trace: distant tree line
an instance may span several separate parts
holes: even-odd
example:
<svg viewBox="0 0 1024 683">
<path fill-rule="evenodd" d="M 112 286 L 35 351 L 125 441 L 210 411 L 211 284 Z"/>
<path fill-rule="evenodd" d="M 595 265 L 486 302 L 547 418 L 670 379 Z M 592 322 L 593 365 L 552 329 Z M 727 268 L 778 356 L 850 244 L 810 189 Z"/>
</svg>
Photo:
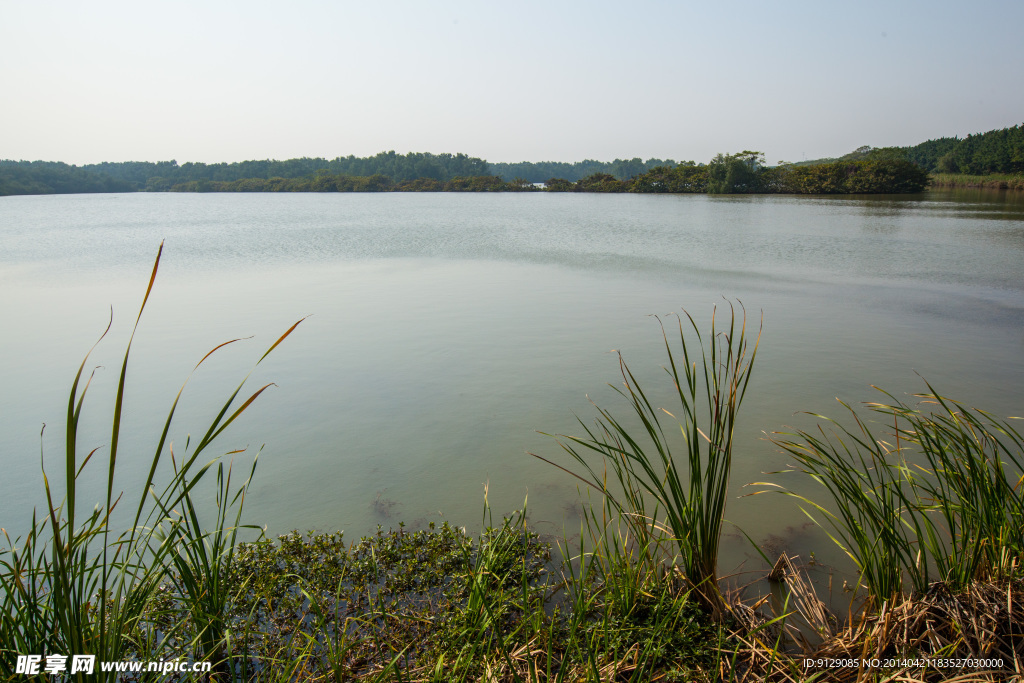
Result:
<svg viewBox="0 0 1024 683">
<path fill-rule="evenodd" d="M 663 159 L 652 158 L 645 161 L 637 157 L 629 160 L 619 159 L 609 162 L 596 161 L 590 159 L 574 163 L 545 161 L 541 162 L 490 163 L 491 172 L 507 180 L 520 178 L 532 183 L 540 183 L 554 177 L 576 182 L 596 174 L 607 174 L 618 180 L 628 180 L 657 167 L 667 166 L 672 168 L 678 163 L 671 159 Z"/>
<path fill-rule="evenodd" d="M 492 192 L 527 191 L 610 193 L 698 193 L 721 194 L 764 193 L 809 194 L 909 193 L 923 191 L 929 175 L 920 167 L 906 160 L 890 158 L 853 161 L 842 161 L 812 166 L 785 165 L 774 167 L 765 166 L 763 153 L 746 150 L 737 154 L 718 155 L 708 164 L 685 163 L 674 166 L 659 166 L 624 181 L 608 173 L 597 172 L 574 182 L 563 178 L 547 178 L 542 188 L 521 177 L 507 181 L 496 175 L 488 176 L 456 177 L 446 182 L 428 178 L 396 181 L 385 175 L 353 176 L 322 171 L 303 178 L 243 179 L 229 182 L 201 180 L 175 184 L 170 190 L 184 192 Z"/>
<path fill-rule="evenodd" d="M 77 166 L 56 162 L 0 160 L 0 195 L 103 192 L 168 191 L 178 185 L 193 182 L 231 182 L 257 179 L 309 179 L 320 173 L 359 177 L 386 176 L 396 182 L 424 179 L 445 183 L 456 177 L 492 176 L 488 163 L 482 159 L 461 154 L 397 153 L 389 150 L 371 157 L 305 158 L 285 160 L 262 160 L 210 164 L 189 162 L 179 165 L 176 160 L 157 162 L 107 162 Z"/>
<path fill-rule="evenodd" d="M 976 135 L 970 135 L 959 141 L 947 151 L 938 157 L 934 170 L 944 173 L 958 173 L 974 175 L 983 175 L 995 173 L 1024 173 L 1024 125 L 1021 125 Z"/>
<path fill-rule="evenodd" d="M 144 189 L 150 191 L 199 192 L 513 192 L 532 191 L 610 193 L 805 193 L 828 194 L 853 193 L 905 193 L 922 191 L 929 177 L 920 166 L 900 158 L 875 158 L 852 161 L 841 161 L 811 166 L 786 164 L 774 167 L 766 166 L 761 152 L 744 151 L 738 154 L 718 155 L 708 165 L 689 162 L 658 166 L 627 179 L 620 179 L 609 173 L 597 172 L 574 181 L 556 177 L 545 179 L 543 188 L 524 178 L 504 179 L 497 175 L 459 175 L 444 180 L 428 177 L 397 179 L 382 173 L 363 175 L 337 173 L 324 169 L 299 177 L 249 177 L 230 180 L 217 180 L 204 177 L 174 182 L 163 177 L 149 178 Z M 110 174 L 54 162 L 0 162 L 0 194 L 36 194 L 94 192 L 124 192 L 136 190 L 136 183 Z"/>
<path fill-rule="evenodd" d="M 619 180 L 608 174 L 595 174 L 574 183 L 558 178 L 549 179 L 546 184 L 547 191 L 564 192 L 702 193 L 717 194 L 768 193 L 804 194 L 911 193 L 923 191 L 928 181 L 928 173 L 912 162 L 894 158 L 852 161 L 839 161 L 811 166 L 782 165 L 774 167 L 765 166 L 763 153 L 746 150 L 737 154 L 717 155 L 708 165 L 689 162 L 672 167 L 666 166 L 657 167 L 630 180 Z"/>
<path fill-rule="evenodd" d="M 136 187 L 130 183 L 113 177 L 108 174 L 94 172 L 81 167 L 66 164 L 61 162 L 27 161 L 14 161 L 0 160 L 0 195 L 66 194 L 71 193 L 105 193 L 134 191 Z"/>
<path fill-rule="evenodd" d="M 443 182 L 433 178 L 421 178 L 397 181 L 384 174 L 376 174 L 369 176 L 357 176 L 320 171 L 312 176 L 297 178 L 248 178 L 231 181 L 194 180 L 176 184 L 167 189 L 173 192 L 501 192 L 534 191 L 539 189 L 532 184 L 520 179 L 507 182 L 497 176 L 458 176 Z"/>
<path fill-rule="evenodd" d="M 276 178 L 295 179 L 309 177 L 321 172 L 333 174 L 365 177 L 385 175 L 396 181 L 412 180 L 426 178 L 445 182 L 455 177 L 491 175 L 488 163 L 482 159 L 461 154 L 397 153 L 389 150 L 370 157 L 340 157 L 330 160 L 322 158 L 303 158 L 284 160 L 258 160 L 218 164 L 163 162 L 139 162 L 105 163 L 82 166 L 86 170 L 99 172 L 134 183 L 137 188 L 158 191 L 168 190 L 176 184 L 200 180 L 229 182 L 251 179 L 267 179 Z"/>
<path fill-rule="evenodd" d="M 910 161 L 933 173 L 945 173 L 975 175 L 1004 174 L 1024 174 L 1024 124 L 972 135 L 962 138 L 953 137 L 932 139 L 911 147 L 898 147 L 876 148 L 865 146 L 837 159 L 821 159 L 794 163 L 796 166 L 848 161 L 890 159 L 900 159 Z"/>
<path fill-rule="evenodd" d="M 866 145 L 842 157 L 767 166 L 761 153 L 745 151 L 734 155 L 719 155 L 707 164 L 667 159 L 561 162 L 492 163 L 462 154 L 446 154 L 382 152 L 371 157 L 304 158 L 285 160 L 258 160 L 230 163 L 114 162 L 76 166 L 58 162 L 0 160 L 0 195 L 148 191 L 296 191 L 364 192 L 369 191 L 520 191 L 534 189 L 532 183 L 545 183 L 548 191 L 606 192 L 811 193 L 909 192 L 923 189 L 927 172 L 976 175 L 997 174 L 1024 174 L 1024 124 L 962 138 L 937 138 L 912 147 L 873 148 Z"/>
</svg>

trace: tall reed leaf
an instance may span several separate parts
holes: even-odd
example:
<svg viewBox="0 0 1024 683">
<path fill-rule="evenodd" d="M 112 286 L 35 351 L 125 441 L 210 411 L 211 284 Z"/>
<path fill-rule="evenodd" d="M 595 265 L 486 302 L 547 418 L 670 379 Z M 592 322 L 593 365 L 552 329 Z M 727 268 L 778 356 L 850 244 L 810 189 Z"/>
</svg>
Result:
<svg viewBox="0 0 1024 683">
<path fill-rule="evenodd" d="M 877 602 L 892 599 L 909 588 L 922 593 L 935 581 L 946 581 L 954 589 L 966 588 L 971 581 L 1003 576 L 1012 571 L 1024 550 L 1024 494 L 1021 484 L 1024 467 L 1024 440 L 1010 422 L 944 397 L 927 384 L 930 393 L 918 394 L 919 407 L 912 407 L 883 391 L 886 401 L 867 404 L 868 409 L 882 416 L 879 438 L 853 408 L 843 403 L 855 427 L 851 428 L 817 414 L 829 428 L 820 425 L 817 433 L 800 431 L 775 435 L 774 442 L 796 458 L 799 468 L 828 490 L 833 502 L 827 505 L 788 491 L 799 500 L 806 513 L 830 532 L 830 536 L 857 566 L 864 586 Z"/>
<path fill-rule="evenodd" d="M 587 436 L 556 436 L 561 446 L 582 469 L 577 473 L 540 456 L 535 456 L 564 470 L 598 491 L 629 528 L 637 548 L 643 549 L 642 561 L 654 565 L 659 561 L 655 550 L 664 542 L 674 549 L 681 571 L 691 585 L 695 596 L 715 615 L 723 616 L 726 608 L 717 581 L 719 544 L 727 500 L 736 420 L 750 378 L 760 338 L 760 329 L 752 346 L 747 336 L 745 309 L 739 316 L 731 302 L 727 327 L 719 328 L 714 313 L 708 338 L 703 338 L 693 317 L 684 311 L 686 322 L 677 314 L 678 344 L 674 345 L 659 317 L 668 363 L 664 368 L 673 387 L 674 412 L 654 406 L 623 359 L 619 356 L 623 387 L 614 389 L 628 402 L 641 427 L 628 427 L 608 410 L 595 405 L 599 415 L 594 429 L 579 421 Z M 668 416 L 682 435 L 682 453 L 667 435 L 662 423 Z M 591 455 L 598 455 L 598 464 L 592 463 Z"/>
<path fill-rule="evenodd" d="M 79 479 L 98 448 L 79 459 L 79 423 L 92 375 L 83 382 L 90 349 L 75 375 L 68 401 L 64 459 L 65 489 L 62 496 L 52 487 L 43 464 L 43 483 L 48 507 L 41 518 L 34 515 L 26 537 L 12 540 L 5 535 L 7 548 L 0 550 L 0 668 L 13 672 L 17 654 L 95 655 L 97 662 L 114 662 L 140 658 L 176 657 L 177 653 L 166 650 L 169 638 L 156 638 L 145 622 L 158 587 L 169 575 L 182 582 L 177 572 L 194 565 L 222 569 L 234 546 L 238 517 L 230 524 L 225 512 L 233 501 L 240 505 L 248 481 L 229 502 L 230 472 L 218 464 L 218 512 L 212 532 L 200 528 L 191 497 L 194 489 L 218 458 L 197 466 L 197 458 L 267 387 L 254 392 L 240 407 L 233 407 L 245 381 L 234 390 L 192 453 L 175 465 L 172 480 L 160 492 L 154 487 L 155 475 L 168 447 L 168 435 L 181 391 L 173 403 L 151 459 L 146 482 L 138 491 L 128 526 L 116 529 L 111 518 L 125 494 L 116 492 L 113 484 L 118 458 L 131 346 L 156 279 L 163 247 L 162 243 L 121 364 L 112 413 L 105 496 L 85 518 L 75 515 L 86 492 L 79 491 Z M 196 594 L 217 598 L 215 573 L 209 570 L 183 598 L 195 602 Z M 92 675 L 79 671 L 69 677 L 76 681 L 116 680 L 115 672 L 100 672 L 98 665 Z M 186 563 L 181 558 L 200 554 L 209 547 L 215 559 Z M 201 656 L 213 658 L 219 650 L 211 644 L 200 649 Z M 193 621 L 217 615 L 216 608 L 207 607 Z M 223 639 L 222 630 L 213 627 L 203 629 L 215 639 Z M 187 521 L 169 512 L 180 507 L 189 513 Z M 295 329 L 293 325 L 270 349 L 267 354 Z M 50 677 L 40 673 L 39 681 Z"/>
</svg>

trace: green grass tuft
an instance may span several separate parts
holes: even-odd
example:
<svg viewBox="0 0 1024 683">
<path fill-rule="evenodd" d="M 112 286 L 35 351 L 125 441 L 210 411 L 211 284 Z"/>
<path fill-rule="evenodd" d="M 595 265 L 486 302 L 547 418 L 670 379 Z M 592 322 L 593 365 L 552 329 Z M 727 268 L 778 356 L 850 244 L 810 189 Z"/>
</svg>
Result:
<svg viewBox="0 0 1024 683">
<path fill-rule="evenodd" d="M 1024 548 L 1024 492 L 1021 485 L 1024 468 L 1024 440 L 1009 422 L 941 396 L 929 385 L 930 393 L 917 395 L 922 407 L 912 407 L 886 393 L 886 402 L 868 404 L 890 427 L 883 436 L 876 436 L 870 424 L 844 403 L 855 427 L 850 429 L 819 415 L 831 428 L 813 433 L 778 434 L 774 442 L 796 458 L 799 468 L 827 489 L 835 505 L 828 506 L 794 494 L 809 517 L 831 531 L 832 538 L 857 566 L 862 583 L 879 605 L 909 589 L 921 595 L 936 581 L 946 582 L 953 591 L 966 589 L 975 580 L 1004 580 L 1012 574 Z"/>
<path fill-rule="evenodd" d="M 156 279 L 162 252 L 161 244 L 121 367 L 113 408 L 105 496 L 83 520 L 78 513 L 83 497 L 90 494 L 79 490 L 79 480 L 98 448 L 79 458 L 78 425 L 92 376 L 83 382 L 88 353 L 74 378 L 68 402 L 64 460 L 65 488 L 62 497 L 51 485 L 44 465 L 42 478 L 48 507 L 40 521 L 34 514 L 31 528 L 24 538 L 6 539 L 8 547 L 0 552 L 0 665 L 13 672 L 17 654 L 92 654 L 100 661 L 173 658 L 167 647 L 185 637 L 191 642 L 191 655 L 223 669 L 227 665 L 228 637 L 223 625 L 223 613 L 228 597 L 222 589 L 222 579 L 231 562 L 246 483 L 230 497 L 231 467 L 226 470 L 216 457 L 205 463 L 197 460 L 267 387 L 257 390 L 236 407 L 245 380 L 230 395 L 193 449 L 179 461 L 174 457 L 167 439 L 181 391 L 173 402 L 151 460 L 148 476 L 136 502 L 113 490 L 131 346 Z M 154 608 L 166 580 L 175 585 L 177 599 L 190 605 L 193 633 L 154 629 Z M 207 530 L 200 522 L 193 499 L 198 486 L 216 464 L 218 512 L 213 529 Z M 114 529 L 111 519 L 118 505 L 130 505 L 135 514 L 125 530 Z M 168 453 L 173 461 L 173 477 L 161 490 L 157 487 L 154 475 Z M 116 673 L 97 671 L 89 677 L 79 671 L 74 680 L 116 680 Z M 238 512 L 230 526 L 227 511 L 233 504 Z M 293 325 L 267 353 L 295 329 Z M 200 366 L 220 345 L 200 361 Z"/>
<path fill-rule="evenodd" d="M 620 367 L 624 388 L 613 387 L 627 402 L 643 427 L 634 432 L 608 410 L 598 407 L 597 428 L 589 428 L 581 421 L 586 437 L 560 436 L 558 442 L 582 469 L 580 474 L 569 472 L 602 495 L 610 515 L 624 521 L 634 548 L 642 549 L 638 559 L 655 571 L 661 564 L 659 552 L 667 544 L 673 547 L 679 567 L 704 606 L 721 619 L 728 612 L 718 587 L 718 552 L 727 499 L 733 452 L 735 423 L 753 368 L 761 331 L 751 346 L 747 335 L 745 310 L 740 317 L 731 303 L 727 326 L 718 329 L 714 315 L 706 341 L 693 318 L 686 312 L 686 325 L 678 315 L 678 347 L 675 351 L 663 324 L 662 331 L 668 364 L 665 369 L 674 391 L 675 413 L 653 405 L 620 354 Z M 662 422 L 668 417 L 683 437 L 683 453 L 675 453 Z M 596 467 L 587 456 L 593 453 L 599 456 Z M 540 458 L 568 472 L 564 467 Z"/>
</svg>

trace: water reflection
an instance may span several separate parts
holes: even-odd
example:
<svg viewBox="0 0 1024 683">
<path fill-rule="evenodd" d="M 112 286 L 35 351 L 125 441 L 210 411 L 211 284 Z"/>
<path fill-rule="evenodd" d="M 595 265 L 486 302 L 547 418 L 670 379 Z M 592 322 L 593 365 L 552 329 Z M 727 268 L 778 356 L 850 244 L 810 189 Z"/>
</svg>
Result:
<svg viewBox="0 0 1024 683">
<path fill-rule="evenodd" d="M 766 318 L 761 354 L 744 409 L 734 481 L 737 488 L 787 464 L 762 433 L 814 422 L 799 411 L 835 414 L 837 395 L 852 403 L 875 399 L 871 383 L 901 394 L 923 390 L 922 375 L 946 393 L 1002 414 L 1024 413 L 1024 200 L 1003 191 L 933 191 L 914 198 L 883 198 L 519 195 L 147 195 L 4 198 L 0 206 L 0 316 L 5 322 L 0 400 L 0 525 L 10 529 L 38 499 L 39 424 L 50 424 L 43 446 L 56 455 L 69 380 L 115 306 L 111 344 L 100 349 L 88 441 L 101 447 L 110 434 L 102 419 L 121 349 L 158 243 L 167 238 L 163 272 L 138 338 L 125 452 L 145 452 L 184 376 L 212 344 L 254 334 L 253 348 L 275 338 L 301 315 L 314 314 L 261 371 L 260 378 L 278 383 L 237 431 L 239 446 L 267 444 L 248 503 L 250 518 L 277 533 L 294 528 L 345 529 L 354 536 L 400 520 L 417 526 L 441 519 L 476 528 L 487 481 L 496 512 L 518 509 L 529 490 L 532 519 L 554 537 L 578 533 L 578 500 L 574 482 L 524 453 L 531 450 L 557 458 L 558 447 L 535 431 L 575 434 L 593 414 L 587 396 L 616 411 L 617 361 L 610 349 L 620 349 L 656 399 L 667 399 L 660 332 L 649 315 L 687 309 L 706 322 L 715 303 L 737 298 Z M 824 553 L 828 540 L 803 528 L 804 517 L 783 496 L 731 500 L 727 517 L 756 538 Z M 176 443 L 181 443 L 220 389 L 246 372 L 252 357 L 211 367 L 187 394 Z M 751 551 L 739 540 L 724 552 L 737 565 Z"/>
</svg>

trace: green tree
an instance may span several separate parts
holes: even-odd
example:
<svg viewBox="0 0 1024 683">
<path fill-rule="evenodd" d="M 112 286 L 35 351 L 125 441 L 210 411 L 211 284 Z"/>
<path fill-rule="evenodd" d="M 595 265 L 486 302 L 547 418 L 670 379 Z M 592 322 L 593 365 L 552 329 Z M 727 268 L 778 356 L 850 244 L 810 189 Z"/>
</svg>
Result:
<svg viewBox="0 0 1024 683">
<path fill-rule="evenodd" d="M 748 193 L 759 191 L 758 170 L 764 163 L 764 154 L 756 151 L 745 150 L 737 154 L 724 155 L 719 153 L 708 166 L 708 192 L 714 194 Z"/>
</svg>

